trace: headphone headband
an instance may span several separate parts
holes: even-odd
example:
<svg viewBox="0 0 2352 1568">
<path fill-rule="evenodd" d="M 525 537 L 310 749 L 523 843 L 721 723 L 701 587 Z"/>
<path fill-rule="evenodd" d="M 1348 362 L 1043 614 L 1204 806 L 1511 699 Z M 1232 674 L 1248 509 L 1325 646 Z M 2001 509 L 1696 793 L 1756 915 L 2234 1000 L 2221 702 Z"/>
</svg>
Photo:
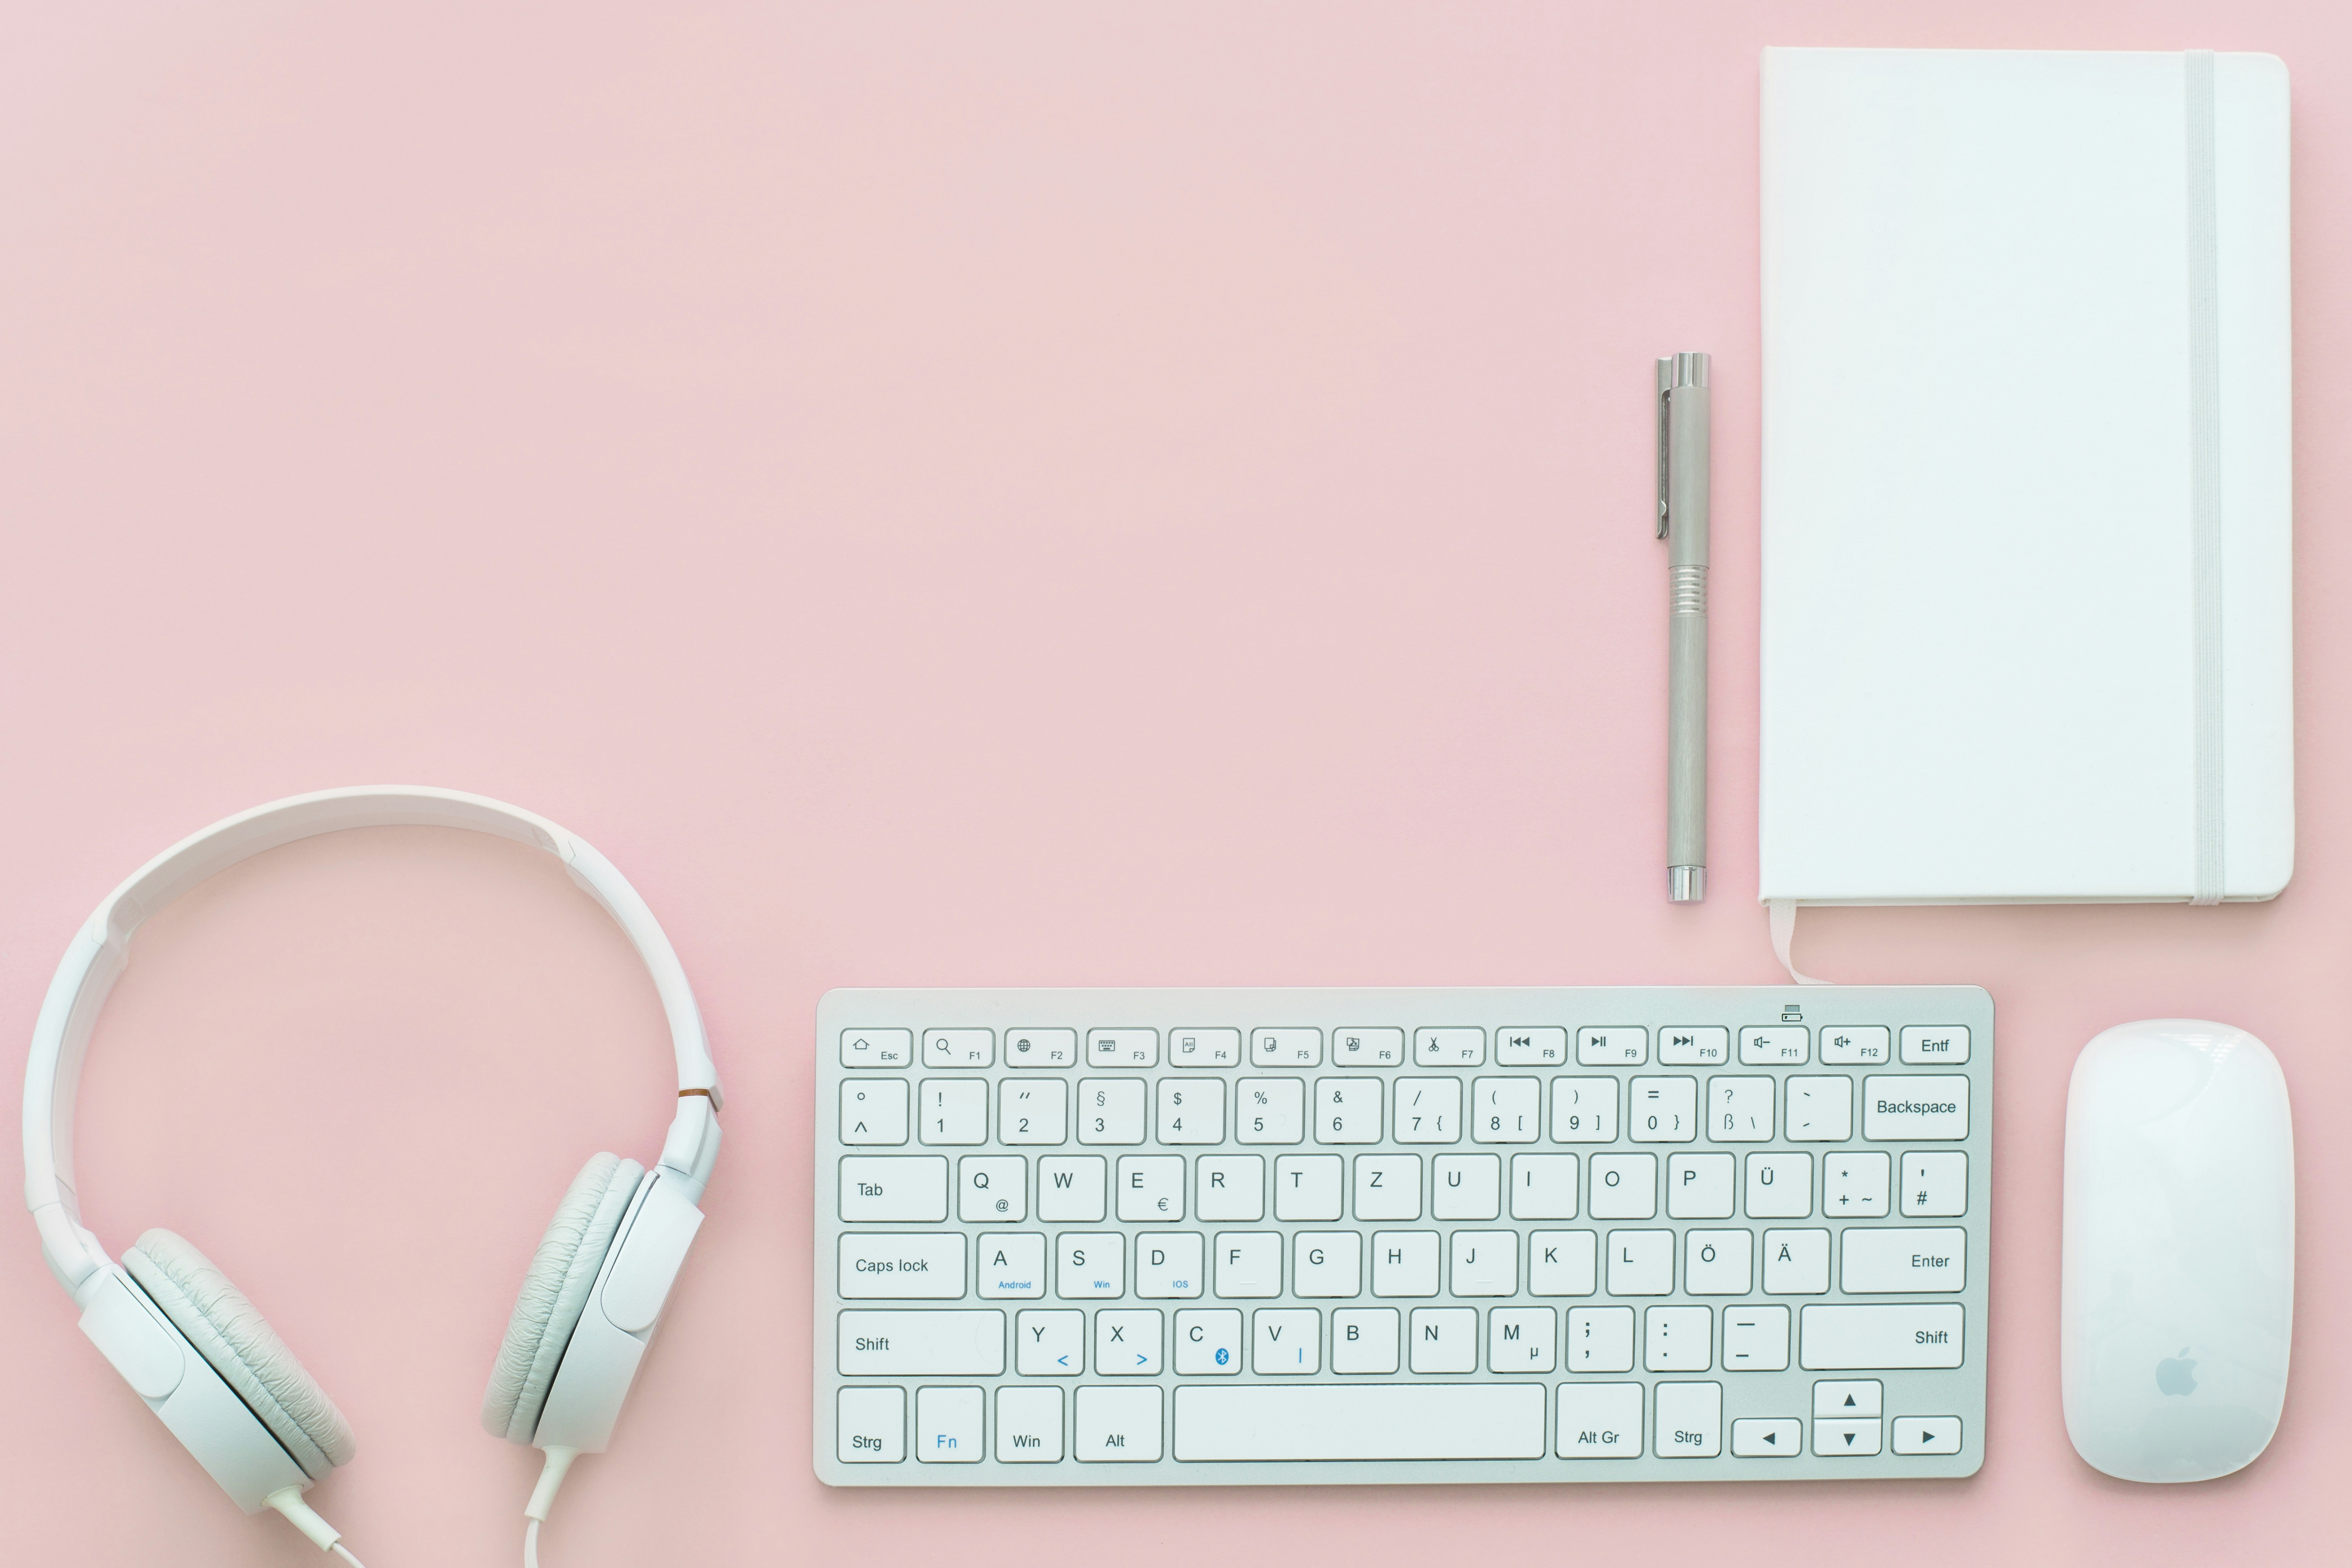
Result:
<svg viewBox="0 0 2352 1568">
<path fill-rule="evenodd" d="M 231 865 L 286 844 L 321 834 L 370 826 L 429 825 L 487 833 L 549 851 L 623 929 L 653 978 L 673 1037 L 682 1101 L 662 1163 L 705 1178 L 717 1139 L 709 1116 L 724 1103 L 698 1007 L 679 960 L 647 905 L 618 870 L 592 847 L 543 817 L 488 797 L 421 786 L 361 786 L 292 796 L 227 817 L 164 851 L 118 887 L 84 922 L 56 970 L 39 1015 L 27 1062 L 24 1118 L 26 1193 L 52 1272 L 72 1291 L 110 1261 L 101 1245 L 80 1223 L 72 1170 L 72 1131 L 78 1082 L 88 1040 L 107 995 L 128 963 L 130 941 L 142 923 L 189 889 Z"/>
</svg>

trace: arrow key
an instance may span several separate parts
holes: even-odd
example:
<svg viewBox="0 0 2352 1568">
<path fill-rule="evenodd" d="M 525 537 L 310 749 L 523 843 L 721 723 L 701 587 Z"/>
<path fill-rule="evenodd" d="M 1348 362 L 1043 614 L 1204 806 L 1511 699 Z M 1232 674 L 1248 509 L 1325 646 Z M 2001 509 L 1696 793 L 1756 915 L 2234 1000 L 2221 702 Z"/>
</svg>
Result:
<svg viewBox="0 0 2352 1568">
<path fill-rule="evenodd" d="M 1735 1457 L 1748 1458 L 1794 1457 L 1802 1452 L 1803 1441 L 1801 1422 L 1794 1418 L 1748 1418 L 1735 1420 L 1731 1426 L 1732 1453 Z"/>
<path fill-rule="evenodd" d="M 1879 1417 L 1882 1414 L 1883 1384 L 1877 1380 L 1827 1380 L 1815 1382 L 1813 1415 L 1816 1419 L 1858 1420 Z"/>
<path fill-rule="evenodd" d="M 1893 1451 L 1900 1455 L 1955 1455 L 1960 1452 L 1962 1424 L 1958 1416 L 1900 1416 L 1893 1421 Z"/>
<path fill-rule="evenodd" d="M 1813 1423 L 1813 1451 L 1816 1456 L 1835 1458 L 1875 1456 L 1881 1452 L 1883 1439 L 1882 1424 L 1879 1420 L 1817 1419 Z"/>
</svg>

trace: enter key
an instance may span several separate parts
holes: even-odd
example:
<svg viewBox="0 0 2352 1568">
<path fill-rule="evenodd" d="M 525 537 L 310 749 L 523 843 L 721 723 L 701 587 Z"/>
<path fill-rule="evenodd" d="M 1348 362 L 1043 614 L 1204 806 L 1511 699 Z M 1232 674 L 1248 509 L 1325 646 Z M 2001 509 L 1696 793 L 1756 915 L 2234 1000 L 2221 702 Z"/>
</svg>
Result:
<svg viewBox="0 0 2352 1568">
<path fill-rule="evenodd" d="M 1959 1227 L 1914 1228 L 1848 1228 L 1843 1232 L 1841 1288 L 1846 1294 L 1953 1293 L 1965 1288 L 1967 1232 Z"/>
</svg>

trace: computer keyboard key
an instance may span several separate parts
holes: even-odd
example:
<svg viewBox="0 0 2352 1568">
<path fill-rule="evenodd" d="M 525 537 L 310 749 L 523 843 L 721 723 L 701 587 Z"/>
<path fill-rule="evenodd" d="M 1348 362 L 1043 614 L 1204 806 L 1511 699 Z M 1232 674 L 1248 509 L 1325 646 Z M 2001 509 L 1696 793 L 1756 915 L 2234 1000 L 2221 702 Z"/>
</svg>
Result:
<svg viewBox="0 0 2352 1568">
<path fill-rule="evenodd" d="M 1175 1372 L 1181 1376 L 1222 1376 L 1238 1374 L 1243 1369 L 1243 1312 L 1231 1308 L 1179 1310 L 1175 1317 Z"/>
<path fill-rule="evenodd" d="M 1831 1235 L 1827 1229 L 1768 1229 L 1762 1233 L 1763 1291 L 1769 1295 L 1821 1295 L 1829 1290 Z"/>
<path fill-rule="evenodd" d="M 1196 1232 L 1143 1232 L 1136 1237 L 1135 1295 L 1141 1299 L 1196 1299 L 1204 1293 L 1204 1237 Z"/>
<path fill-rule="evenodd" d="M 912 1030 L 905 1028 L 842 1030 L 839 1041 L 839 1058 L 844 1068 L 901 1068 L 910 1065 L 913 1042 Z"/>
<path fill-rule="evenodd" d="M 1100 1145 L 1133 1145 L 1144 1142 L 1146 1128 L 1146 1085 L 1141 1079 L 1087 1079 L 1078 1083 L 1078 1143 Z"/>
<path fill-rule="evenodd" d="M 1568 1032 L 1563 1026 L 1500 1029 L 1496 1034 L 1496 1058 L 1498 1065 L 1551 1067 L 1564 1066 L 1568 1058 Z"/>
<path fill-rule="evenodd" d="M 1876 1419 L 1859 1420 L 1848 1419 L 1828 1420 L 1816 1419 L 1813 1423 L 1813 1454 L 1824 1458 L 1867 1458 L 1879 1454 L 1883 1444 L 1882 1423 Z"/>
<path fill-rule="evenodd" d="M 1412 1309 L 1408 1323 L 1409 1362 L 1412 1372 L 1418 1374 L 1457 1373 L 1475 1372 L 1477 1364 L 1478 1314 L 1475 1309 L 1451 1307 Z"/>
<path fill-rule="evenodd" d="M 1817 1418 L 1845 1419 L 1877 1418 L 1882 1415 L 1884 1385 L 1878 1379 L 1860 1380 L 1820 1380 L 1813 1384 L 1812 1414 Z"/>
<path fill-rule="evenodd" d="M 1545 1387 L 1539 1384 L 1445 1384 L 1401 1383 L 1281 1385 L 1186 1385 L 1175 1391 L 1173 1453 L 1180 1461 L 1537 1459 L 1545 1453 Z"/>
<path fill-rule="evenodd" d="M 1000 1310 L 845 1310 L 839 1313 L 837 1331 L 837 1366 L 844 1376 L 1001 1375 L 1005 1368 L 1005 1313 Z"/>
<path fill-rule="evenodd" d="M 1214 1269 L 1214 1294 L 1225 1299 L 1264 1299 L 1280 1295 L 1284 1237 L 1279 1231 L 1221 1232 L 1213 1237 Z"/>
<path fill-rule="evenodd" d="M 1252 1313 L 1253 1351 L 1251 1370 L 1260 1375 L 1307 1376 L 1320 1371 L 1320 1312 L 1313 1309 L 1260 1309 Z"/>
<path fill-rule="evenodd" d="M 1962 1423 L 1958 1415 L 1900 1416 L 1888 1423 L 1891 1432 L 1893 1452 L 1904 1456 L 1954 1455 L 1961 1450 Z"/>
<path fill-rule="evenodd" d="M 1708 1307 L 1655 1306 L 1644 1309 L 1644 1370 L 1655 1373 L 1705 1372 L 1713 1369 L 1712 1311 Z"/>
<path fill-rule="evenodd" d="M 1117 1215 L 1122 1222 L 1173 1223 L 1184 1216 L 1185 1162 L 1181 1155 L 1120 1156 L 1117 1167 Z"/>
<path fill-rule="evenodd" d="M 905 1456 L 905 1391 L 897 1387 L 845 1387 L 839 1392 L 838 1455 L 843 1463 L 876 1464 L 902 1462 Z"/>
<path fill-rule="evenodd" d="M 1403 1029 L 1395 1027 L 1335 1029 L 1332 1043 L 1332 1061 L 1334 1066 L 1391 1067 L 1402 1065 L 1404 1054 L 1405 1037 Z"/>
<path fill-rule="evenodd" d="M 1682 1077 L 1663 1078 L 1635 1077 L 1629 1083 L 1629 1136 L 1633 1142 L 1687 1142 L 1696 1139 L 1697 1121 L 1697 1079 Z"/>
<path fill-rule="evenodd" d="M 1422 1182 L 1423 1156 L 1418 1154 L 1354 1155 L 1352 1216 L 1360 1221 L 1417 1220 L 1423 1216 Z"/>
<path fill-rule="evenodd" d="M 1048 1222 L 1100 1223 L 1107 1215 L 1108 1162 L 1103 1156 L 1045 1157 L 1038 1162 L 1037 1210 L 1039 1219 Z"/>
<path fill-rule="evenodd" d="M 1473 1299 L 1511 1296 L 1517 1293 L 1518 1232 L 1512 1230 L 1473 1231 L 1462 1230 L 1452 1233 L 1450 1289 L 1454 1296 Z"/>
<path fill-rule="evenodd" d="M 1607 1289 L 1609 1295 L 1623 1297 L 1664 1296 L 1672 1293 L 1676 1234 L 1670 1229 L 1613 1230 L 1607 1234 L 1608 1262 Z"/>
<path fill-rule="evenodd" d="M 1781 1067 L 1805 1064 L 1810 1058 L 1810 1031 L 1806 1026 L 1742 1026 L 1738 1037 L 1740 1065 Z"/>
<path fill-rule="evenodd" d="M 1799 1365 L 1809 1371 L 1848 1371 L 1953 1368 L 1962 1365 L 1964 1308 L 1949 1303 L 1855 1304 L 1809 1304 L 1801 1309 Z"/>
<path fill-rule="evenodd" d="M 1085 1312 L 1073 1310 L 1046 1310 L 1019 1311 L 1014 1321 L 1016 1371 L 1023 1376 L 1075 1377 L 1085 1372 Z"/>
<path fill-rule="evenodd" d="M 840 1112 L 841 1143 L 850 1146 L 902 1145 L 908 1142 L 909 1089 L 904 1078 L 863 1077 L 845 1080 L 842 1085 Z"/>
<path fill-rule="evenodd" d="M 1004 1386 L 998 1389 L 996 1457 L 1000 1463 L 1058 1464 L 1064 1457 L 1063 1390 L 1053 1386 Z"/>
<path fill-rule="evenodd" d="M 1401 1311 L 1394 1308 L 1339 1310 L 1332 1314 L 1331 1371 L 1338 1374 L 1381 1375 L 1398 1373 Z"/>
<path fill-rule="evenodd" d="M 1339 1155 L 1284 1155 L 1275 1160 L 1275 1216 L 1278 1221 L 1290 1222 L 1336 1221 L 1342 1215 L 1344 1160 Z"/>
<path fill-rule="evenodd" d="M 1736 1158 L 1728 1153 L 1677 1153 L 1669 1157 L 1666 1173 L 1667 1214 L 1675 1219 L 1728 1219 L 1734 1213 Z"/>
<path fill-rule="evenodd" d="M 1046 1285 L 1046 1238 L 1038 1233 L 982 1233 L 975 1238 L 974 1294 L 982 1299 L 1029 1300 L 1044 1297 Z"/>
<path fill-rule="evenodd" d="M 1414 1037 L 1414 1059 L 1417 1066 L 1458 1068 L 1484 1065 L 1486 1051 L 1484 1029 L 1455 1027 L 1424 1027 L 1416 1030 Z"/>
<path fill-rule="evenodd" d="M 1958 1151 L 1907 1152 L 1902 1157 L 1900 1177 L 1900 1211 L 1906 1217 L 1959 1217 L 1967 1212 L 1968 1155 Z"/>
<path fill-rule="evenodd" d="M 1640 1384 L 1570 1384 L 1559 1385 L 1556 1453 L 1564 1459 L 1638 1459 L 1643 1456 L 1643 1385 Z"/>
<path fill-rule="evenodd" d="M 1371 1237 L 1373 1258 L 1372 1295 L 1386 1298 L 1430 1297 L 1438 1294 L 1440 1268 L 1439 1236 L 1435 1231 L 1375 1231 Z"/>
<path fill-rule="evenodd" d="M 988 1141 L 988 1081 L 982 1079 L 925 1079 L 918 1095 L 918 1140 L 929 1145 L 977 1145 Z"/>
<path fill-rule="evenodd" d="M 1698 1297 L 1747 1295 L 1753 1288 L 1753 1233 L 1744 1229 L 1693 1230 L 1685 1233 L 1685 1292 Z"/>
<path fill-rule="evenodd" d="M 1505 1374 L 1550 1373 L 1555 1370 L 1557 1314 L 1552 1308 L 1497 1308 L 1489 1310 L 1487 1327 L 1488 1371 Z"/>
<path fill-rule="evenodd" d="M 1886 1026 L 1855 1026 L 1836 1028 L 1823 1027 L 1821 1039 L 1821 1061 L 1826 1066 L 1885 1066 L 1890 1062 L 1889 1030 Z"/>
<path fill-rule="evenodd" d="M 1400 1078 L 1395 1086 L 1395 1142 L 1411 1144 L 1449 1144 L 1460 1142 L 1463 1082 L 1459 1078 Z"/>
<path fill-rule="evenodd" d="M 1163 1313 L 1155 1309 L 1103 1310 L 1095 1313 L 1095 1371 L 1101 1376 L 1157 1376 L 1161 1370 Z"/>
<path fill-rule="evenodd" d="M 1300 1231 L 1293 1237 L 1292 1295 L 1304 1299 L 1352 1298 L 1361 1293 L 1363 1234 L 1351 1231 Z"/>
<path fill-rule="evenodd" d="M 1294 1145 L 1303 1142 L 1305 1120 L 1305 1080 L 1293 1078 L 1244 1078 L 1234 1084 L 1234 1142 L 1245 1145 Z"/>
<path fill-rule="evenodd" d="M 1538 1297 L 1588 1297 L 1596 1291 L 1597 1236 L 1591 1230 L 1539 1230 L 1529 1233 L 1528 1294 Z"/>
<path fill-rule="evenodd" d="M 1182 1068 L 1222 1068 L 1238 1065 L 1242 1053 L 1242 1036 L 1239 1028 L 1188 1028 L 1171 1030 L 1169 1043 L 1169 1066 Z"/>
<path fill-rule="evenodd" d="M 1257 1222 L 1264 1218 L 1265 1175 L 1264 1156 L 1251 1155 L 1201 1155 L 1195 1161 L 1194 1215 L 1201 1220 Z"/>
<path fill-rule="evenodd" d="M 1709 1458 L 1720 1456 L 1722 1446 L 1722 1384 L 1712 1382 L 1659 1384 L 1654 1388 L 1654 1453 L 1660 1458 Z"/>
<path fill-rule="evenodd" d="M 1086 1060 L 1089 1067 L 1143 1068 L 1158 1065 L 1159 1036 L 1154 1028 L 1098 1028 L 1090 1030 L 1087 1036 Z"/>
<path fill-rule="evenodd" d="M 1803 1451 L 1803 1423 L 1794 1418 L 1745 1418 L 1731 1422 L 1731 1442 L 1733 1456 L 1739 1458 L 1795 1458 Z"/>
<path fill-rule="evenodd" d="M 1953 1142 L 1968 1137 L 1969 1083 L 1965 1076 L 1889 1075 L 1866 1077 L 1863 1081 L 1864 1138 L 1871 1141 Z"/>
<path fill-rule="evenodd" d="M 837 1293 L 845 1299 L 960 1299 L 965 1292 L 965 1237 L 956 1233 L 851 1233 L 841 1236 Z"/>
<path fill-rule="evenodd" d="M 1842 1075 L 1788 1078 L 1785 1087 L 1785 1137 L 1791 1142 L 1832 1142 L 1847 1141 L 1853 1134 L 1852 1113 L 1853 1080 Z"/>
<path fill-rule="evenodd" d="M 1607 1144 L 1617 1138 L 1619 1080 L 1611 1078 L 1558 1077 L 1551 1083 L 1551 1138 L 1554 1142 Z"/>
<path fill-rule="evenodd" d="M 1021 1155 L 1005 1156 L 963 1156 L 959 1162 L 959 1218 L 965 1223 L 1018 1224 L 1026 1218 L 1026 1160 Z"/>
<path fill-rule="evenodd" d="M 1510 1167 L 1511 1216 L 1517 1220 L 1573 1219 L 1578 1214 L 1579 1157 L 1574 1154 L 1513 1154 Z"/>
<path fill-rule="evenodd" d="M 1901 1059 L 1906 1066 L 1929 1065 L 1958 1066 L 1967 1064 L 1969 1052 L 1969 1031 L 1965 1026 L 1905 1026 L 1901 1032 Z"/>
<path fill-rule="evenodd" d="M 1850 1227 L 1843 1232 L 1840 1287 L 1848 1295 L 1901 1293 L 1957 1294 L 1966 1287 L 1967 1231 L 1958 1227 L 1918 1228 Z"/>
<path fill-rule="evenodd" d="M 1658 1059 L 1663 1066 L 1719 1066 L 1727 1064 L 1730 1055 L 1730 1030 L 1722 1026 L 1664 1027 L 1658 1032 Z"/>
<path fill-rule="evenodd" d="M 1157 1386 L 1082 1387 L 1076 1391 L 1074 1454 L 1081 1463 L 1149 1463 L 1160 1460 L 1163 1447 L 1162 1390 Z"/>
<path fill-rule="evenodd" d="M 1884 1151 L 1837 1152 L 1823 1155 L 1822 1207 L 1825 1217 L 1842 1219 L 1885 1217 L 1888 1214 L 1891 1161 Z"/>
<path fill-rule="evenodd" d="M 1778 1372 L 1789 1368 L 1790 1315 L 1788 1306 L 1725 1307 L 1723 1313 L 1722 1368 L 1728 1372 Z"/>
<path fill-rule="evenodd" d="M 1580 1027 L 1577 1036 L 1578 1064 L 1586 1067 L 1616 1068 L 1643 1065 L 1647 1058 L 1648 1037 L 1646 1026 Z"/>
<path fill-rule="evenodd" d="M 1471 1126 L 1472 1141 L 1481 1143 L 1504 1144 L 1533 1143 L 1539 1139 L 1542 1116 L 1542 1084 L 1535 1078 L 1479 1078 L 1473 1084 Z"/>
<path fill-rule="evenodd" d="M 1710 1142 L 1724 1143 L 1769 1142 L 1772 1138 L 1775 1126 L 1776 1081 L 1771 1078 L 1759 1076 L 1717 1076 L 1707 1081 L 1706 1136 Z"/>
<path fill-rule="evenodd" d="M 976 1068 L 990 1067 L 994 1059 L 994 1034 L 990 1028 L 937 1028 L 926 1030 L 923 1038 L 924 1066 L 930 1068 Z"/>
<path fill-rule="evenodd" d="M 944 1156 L 844 1156 L 840 1163 L 839 1215 L 843 1222 L 938 1222 L 947 1218 L 949 1197 L 949 1163 Z"/>
<path fill-rule="evenodd" d="M 1318 1028 L 1284 1027 L 1280 1028 L 1262 1028 L 1253 1031 L 1250 1041 L 1251 1061 L 1254 1066 L 1307 1068 L 1321 1065 L 1322 1032 Z"/>
<path fill-rule="evenodd" d="M 1636 1313 L 1631 1307 L 1592 1307 L 1570 1309 L 1567 1321 L 1566 1371 L 1580 1373 L 1629 1373 L 1633 1367 Z"/>
<path fill-rule="evenodd" d="M 1801 1152 L 1753 1152 L 1745 1157 L 1745 1191 L 1743 1212 L 1750 1219 L 1787 1219 L 1810 1217 L 1812 1212 L 1812 1154 Z"/>
<path fill-rule="evenodd" d="M 1329 1144 L 1365 1144 L 1381 1142 L 1383 1133 L 1382 1120 L 1383 1079 L 1366 1078 L 1362 1079 L 1321 1079 L 1315 1081 L 1314 1134 L 1316 1142 Z"/>
<path fill-rule="evenodd" d="M 1595 1219 L 1646 1219 L 1654 1217 L 1657 1210 L 1658 1160 L 1654 1153 L 1594 1154 L 1589 1160 L 1591 1187 L 1586 1205 L 1588 1214 Z"/>
<path fill-rule="evenodd" d="M 1057 1079 L 1007 1081 L 1000 1090 L 998 1142 L 1013 1146 L 1057 1146 L 1067 1141 L 1068 1081 Z"/>
<path fill-rule="evenodd" d="M 1126 1234 L 1121 1232 L 1065 1233 L 1056 1238 L 1056 1295 L 1064 1300 L 1113 1300 L 1124 1294 Z"/>
<path fill-rule="evenodd" d="M 916 1437 L 914 1454 L 919 1462 L 931 1464 L 980 1464 L 985 1458 L 982 1436 L 985 1394 L 981 1388 L 930 1386 L 919 1389 L 916 1398 Z"/>
<path fill-rule="evenodd" d="M 1056 1069 L 1075 1065 L 1077 1056 L 1077 1031 L 1066 1027 L 1029 1030 L 1014 1029 L 1006 1031 L 1004 1045 L 1005 1065 L 1012 1068 Z"/>
<path fill-rule="evenodd" d="M 1433 1161 L 1432 1213 L 1434 1219 L 1491 1221 L 1500 1216 L 1502 1165 L 1499 1156 L 1489 1154 L 1436 1156 Z"/>
</svg>

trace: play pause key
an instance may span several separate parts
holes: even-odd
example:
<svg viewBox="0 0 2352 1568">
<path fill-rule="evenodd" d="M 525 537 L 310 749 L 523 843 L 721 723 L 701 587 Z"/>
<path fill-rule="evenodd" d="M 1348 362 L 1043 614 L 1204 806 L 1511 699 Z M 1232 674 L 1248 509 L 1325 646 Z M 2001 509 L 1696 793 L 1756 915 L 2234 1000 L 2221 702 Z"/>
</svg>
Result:
<svg viewBox="0 0 2352 1568">
<path fill-rule="evenodd" d="M 1732 1450 L 1735 1457 L 1749 1458 L 1795 1457 L 1801 1452 L 1803 1445 L 1801 1423 L 1795 1418 L 1747 1418 L 1734 1421 L 1732 1425 Z"/>
<path fill-rule="evenodd" d="M 1962 1424 L 1958 1416 L 1901 1416 L 1891 1423 L 1893 1450 L 1899 1455 L 1955 1455 L 1960 1452 Z"/>
</svg>

